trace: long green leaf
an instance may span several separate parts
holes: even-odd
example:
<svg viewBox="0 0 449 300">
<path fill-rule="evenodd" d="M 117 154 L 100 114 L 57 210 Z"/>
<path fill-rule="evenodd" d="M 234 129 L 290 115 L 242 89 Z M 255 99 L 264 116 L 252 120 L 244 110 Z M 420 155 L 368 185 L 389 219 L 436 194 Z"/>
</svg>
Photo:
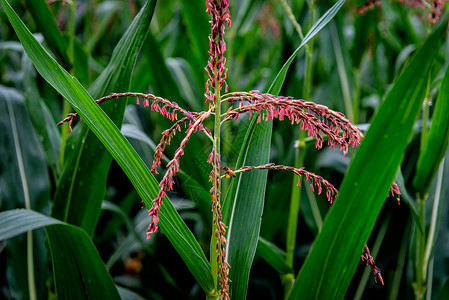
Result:
<svg viewBox="0 0 449 300">
<path fill-rule="evenodd" d="M 92 132 L 86 124 L 80 124 L 69 137 L 66 148 L 64 167 L 58 185 L 55 196 L 52 216 L 85 229 L 89 234 L 93 234 L 101 212 L 101 203 L 105 194 L 107 176 L 112 159 L 111 155 L 106 151 L 103 145 Z M 148 1 L 148 3 L 143 7 L 117 45 L 107 66 L 90 88 L 89 93 L 96 99 L 113 92 L 123 92 L 128 91 L 133 67 L 140 49 L 146 37 L 155 7 L 155 1 Z M 117 126 L 121 125 L 126 104 L 123 99 L 117 103 L 108 103 L 101 107 Z"/>
<path fill-rule="evenodd" d="M 31 210 L 20 209 L 10 210 L 0 213 L 0 240 L 8 239 L 30 230 L 34 230 L 45 226 L 51 253 L 55 275 L 55 281 L 57 296 L 61 299 L 120 299 L 120 296 L 110 275 L 90 238 L 85 231 L 75 226 L 64 223 L 58 220 L 41 214 Z"/>
<path fill-rule="evenodd" d="M 443 36 L 446 19 L 444 18 L 399 77 L 376 114 L 367 134 L 350 165 L 340 189 L 339 195 L 332 207 L 325 220 L 322 229 L 315 242 L 299 274 L 288 299 L 343 299 L 350 282 L 360 259 L 360 254 L 373 228 L 401 162 L 406 146 L 419 112 L 426 88 L 427 78 L 435 55 Z"/>
<path fill-rule="evenodd" d="M 56 293 L 59 299 L 121 299 L 117 289 L 93 242 L 85 231 L 75 226 L 66 224 L 62 230 L 61 226 L 51 226 L 46 228 L 53 265 L 53 270 L 55 279 Z"/>
<path fill-rule="evenodd" d="M 83 120 L 96 135 L 118 163 L 131 181 L 147 207 L 151 207 L 151 200 L 157 197 L 158 184 L 143 162 L 117 128 L 103 111 L 94 101 L 78 81 L 58 65 L 55 60 L 51 58 L 33 37 L 6 0 L 1 0 L 6 13 L 24 47 L 25 50 L 39 72 L 59 93 L 65 97 L 80 115 Z M 160 226 L 190 270 L 200 286 L 208 293 L 213 290 L 213 282 L 210 273 L 210 266 L 200 246 L 174 208 L 169 199 L 165 197 L 160 216 Z"/>
<path fill-rule="evenodd" d="M 231 185 L 223 206 L 223 216 L 225 223 L 229 225 L 227 236 L 228 240 L 228 260 L 231 266 L 230 277 L 233 282 L 230 286 L 233 299 L 244 299 L 246 296 L 249 274 L 258 242 L 265 195 L 267 172 L 261 171 L 240 175 Z M 255 123 L 255 117 L 250 124 L 241 149 L 236 168 L 246 165 L 260 165 L 268 162 L 271 139 L 272 122 Z M 274 94 L 279 94 L 289 67 L 299 50 L 325 26 L 335 15 L 346 0 L 340 0 L 331 8 L 314 24 L 301 43 L 279 72 L 271 86 L 268 92 Z"/>
<path fill-rule="evenodd" d="M 423 196 L 428 192 L 430 186 L 448 146 L 449 140 L 449 68 L 447 68 L 442 82 L 432 119 L 431 126 L 423 148 L 418 158 L 416 174 L 413 183 L 418 192 Z"/>
<path fill-rule="evenodd" d="M 250 271 L 256 250 L 260 231 L 261 218 L 263 211 L 263 207 L 265 196 L 265 190 L 268 171 L 262 171 L 243 174 L 234 179 L 233 187 L 231 185 L 231 191 L 235 189 L 235 193 L 228 193 L 224 203 L 223 212 L 223 218 L 228 227 L 227 235 L 228 247 L 227 251 L 228 257 L 228 261 L 231 265 L 230 278 L 233 282 L 230 286 L 232 299 L 245 299 L 246 295 Z M 249 166 L 267 163 L 269 158 L 272 127 L 272 122 L 259 123 L 252 127 L 253 131 L 247 133 L 245 145 L 240 153 L 238 167 L 245 165 Z"/>
</svg>

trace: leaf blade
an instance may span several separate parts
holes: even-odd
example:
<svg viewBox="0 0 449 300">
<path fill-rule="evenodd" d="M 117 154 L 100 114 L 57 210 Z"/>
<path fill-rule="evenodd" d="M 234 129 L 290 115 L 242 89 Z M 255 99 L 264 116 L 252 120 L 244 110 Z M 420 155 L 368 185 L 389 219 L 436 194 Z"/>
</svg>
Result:
<svg viewBox="0 0 449 300">
<path fill-rule="evenodd" d="M 418 192 L 423 196 L 428 192 L 429 188 L 447 149 L 449 140 L 449 68 L 447 68 L 442 81 L 441 86 L 432 119 L 432 123 L 430 128 L 423 148 L 420 152 L 417 164 L 417 168 L 413 183 Z"/>
<path fill-rule="evenodd" d="M 4 211 L 0 213 L 0 240 L 7 239 L 37 228 L 46 227 L 47 234 L 53 261 L 53 265 L 55 276 L 55 283 L 58 297 L 62 299 L 104 299 L 105 296 L 109 299 L 120 299 L 117 289 L 114 284 L 110 275 L 91 240 L 84 230 L 74 226 L 31 210 L 21 209 Z M 83 256 L 78 254 L 83 252 Z"/>
<path fill-rule="evenodd" d="M 420 49 L 389 92 L 374 119 L 367 134 L 350 165 L 348 172 L 343 181 L 338 197 L 333 205 L 324 222 L 322 230 L 318 236 L 299 274 L 288 299 L 295 299 L 299 296 L 311 299 L 342 299 L 355 271 L 363 245 L 367 240 L 385 200 L 387 194 L 396 174 L 415 121 L 419 113 L 420 105 L 425 93 L 427 74 L 430 70 L 434 55 L 445 27 L 444 20 L 431 35 Z M 338 260 L 332 257 L 338 253 Z M 384 155 L 387 150 L 389 155 Z M 363 224 L 358 220 L 364 220 Z"/>
<path fill-rule="evenodd" d="M 278 73 L 269 89 L 271 94 L 278 94 L 281 89 L 290 66 L 296 56 L 306 43 L 311 39 L 334 18 L 337 13 L 344 4 L 346 0 L 340 0 L 332 6 L 311 28 L 304 38 L 303 40 L 286 62 Z"/>
<path fill-rule="evenodd" d="M 112 159 L 111 155 L 106 151 L 103 145 L 85 124 L 81 123 L 74 129 L 67 142 L 65 160 L 60 180 L 56 191 L 52 215 L 64 221 L 84 228 L 89 234 L 93 234 L 101 212 L 101 203 L 105 194 L 107 177 Z M 114 49 L 110 62 L 105 69 L 89 89 L 90 94 L 95 98 L 99 98 L 111 92 L 128 91 L 133 67 L 139 51 L 143 44 L 146 37 L 155 7 L 155 1 L 148 1 L 133 21 Z M 122 100 L 117 103 L 107 103 L 101 107 L 117 126 L 121 125 L 126 104 L 126 101 Z M 97 172 L 91 172 L 93 168 Z"/>
<path fill-rule="evenodd" d="M 96 135 L 119 164 L 133 184 L 138 193 L 147 206 L 151 208 L 151 200 L 157 197 L 158 184 L 143 162 L 117 128 L 104 112 L 93 100 L 87 92 L 74 77 L 69 74 L 56 63 L 32 36 L 6 0 L 0 0 L 9 19 L 23 45 L 25 50 L 39 72 L 58 92 L 66 98 L 83 119 L 83 120 Z M 200 246 L 171 203 L 168 198 L 164 198 L 164 202 L 160 216 L 160 226 L 163 230 L 181 257 L 185 262 L 200 286 L 208 293 L 213 290 L 213 282 L 210 272 L 210 266 Z"/>
</svg>

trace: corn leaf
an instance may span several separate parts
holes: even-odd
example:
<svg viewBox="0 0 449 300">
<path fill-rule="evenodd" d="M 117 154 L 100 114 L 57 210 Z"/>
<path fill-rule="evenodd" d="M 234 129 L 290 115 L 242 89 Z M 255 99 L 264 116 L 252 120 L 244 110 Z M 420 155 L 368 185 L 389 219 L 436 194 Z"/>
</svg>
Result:
<svg viewBox="0 0 449 300">
<path fill-rule="evenodd" d="M 87 92 L 74 77 L 69 74 L 41 47 L 15 13 L 6 0 L 1 0 L 6 14 L 20 39 L 25 50 L 39 72 L 60 94 L 66 98 L 105 147 L 118 163 L 131 181 L 147 207 L 151 207 L 151 200 L 157 197 L 158 184 L 143 162 L 115 125 L 104 112 L 93 100 Z M 190 270 L 200 286 L 208 293 L 213 290 L 213 282 L 210 273 L 210 266 L 200 246 L 188 228 L 178 214 L 169 200 L 165 196 L 160 217 L 160 226 Z"/>
<path fill-rule="evenodd" d="M 265 196 L 266 182 L 268 171 L 263 171 L 240 174 L 231 185 L 225 199 L 223 207 L 223 218 L 225 222 L 229 226 L 227 234 L 228 244 L 228 260 L 231 266 L 230 278 L 233 282 L 230 286 L 232 299 L 244 299 L 246 295 L 250 271 L 258 243 Z M 236 168 L 246 165 L 259 165 L 268 163 L 269 158 L 272 127 L 272 121 L 268 122 L 256 123 L 254 118 L 250 124 L 242 145 Z M 340 0 L 323 15 L 312 27 L 295 51 L 284 65 L 277 75 L 268 92 L 275 95 L 279 94 L 289 67 L 293 60 L 304 45 L 320 31 L 335 15 L 346 0 Z"/>
<path fill-rule="evenodd" d="M 63 299 L 120 299 L 119 294 L 111 277 L 89 236 L 80 228 L 60 221 L 31 210 L 19 209 L 5 211 L 0 213 L 0 240 L 7 239 L 37 228 L 46 227 L 47 234 L 53 263 L 56 291 L 58 298 Z"/>
<path fill-rule="evenodd" d="M 419 155 L 415 177 L 413 183 L 418 192 L 423 196 L 428 192 L 430 186 L 448 146 L 449 138 L 449 68 L 447 68 L 443 79 L 433 114 L 431 126 L 423 148 Z"/>
<path fill-rule="evenodd" d="M 55 125 L 55 121 L 48 107 L 40 96 L 38 87 L 36 81 L 36 73 L 32 64 L 25 54 L 22 59 L 22 67 L 24 72 L 25 94 L 25 103 L 28 110 L 33 112 L 30 117 L 40 139 L 48 162 L 52 170 L 55 179 L 58 179 L 60 174 L 59 163 L 59 158 L 61 143 L 61 136 Z"/>
<path fill-rule="evenodd" d="M 70 61 L 67 52 L 68 43 L 60 31 L 48 6 L 45 0 L 25 0 L 26 5 L 28 10 L 31 14 L 38 28 L 42 33 L 50 48 L 53 50 L 57 57 L 61 59 L 64 67 L 70 67 Z"/>
<path fill-rule="evenodd" d="M 299 52 L 307 42 L 311 39 L 334 18 L 337 13 L 344 4 L 346 0 L 340 0 L 332 6 L 311 28 L 302 41 L 280 70 L 270 88 L 271 93 L 275 94 L 279 93 L 283 84 L 289 68 L 294 59 Z"/>
<path fill-rule="evenodd" d="M 446 18 L 443 19 L 416 54 L 397 80 L 387 95 L 375 116 L 365 138 L 351 162 L 347 173 L 340 188 L 339 194 L 325 220 L 321 231 L 316 239 L 310 252 L 299 274 L 288 299 L 343 299 L 360 259 L 360 255 L 367 240 L 373 228 L 402 160 L 414 123 L 418 117 L 422 101 L 425 95 L 428 74 L 431 68 L 432 62 L 440 43 L 443 39 Z"/>
<path fill-rule="evenodd" d="M 261 237 L 259 237 L 257 249 L 257 254 L 261 257 L 280 274 L 289 274 L 294 273 L 292 269 L 286 262 L 286 256 L 285 252 L 277 247 L 277 246 Z"/>
<path fill-rule="evenodd" d="M 105 194 L 107 176 L 112 159 L 111 155 L 107 152 L 102 144 L 86 124 L 82 123 L 70 134 L 67 142 L 64 165 L 55 196 L 52 212 L 52 216 L 85 229 L 89 234 L 93 234 L 101 212 L 101 203 Z M 117 45 L 107 66 L 90 88 L 89 93 L 95 98 L 99 98 L 113 92 L 123 92 L 128 91 L 133 67 L 138 53 L 145 39 L 154 10 L 155 1 L 149 1 L 136 17 Z M 102 108 L 117 126 L 121 125 L 126 104 L 126 100 L 122 99 L 115 103 L 106 103 Z"/>
</svg>

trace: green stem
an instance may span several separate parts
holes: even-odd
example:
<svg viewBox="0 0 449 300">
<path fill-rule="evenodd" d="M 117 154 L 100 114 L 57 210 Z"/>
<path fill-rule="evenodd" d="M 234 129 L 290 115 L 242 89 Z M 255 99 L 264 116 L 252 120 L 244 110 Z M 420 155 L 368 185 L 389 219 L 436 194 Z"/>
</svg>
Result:
<svg viewBox="0 0 449 300">
<path fill-rule="evenodd" d="M 287 264 L 293 268 L 294 252 L 296 244 L 296 240 L 297 226 L 300 203 L 301 189 L 297 185 L 297 180 L 296 175 L 293 180 L 295 182 L 292 186 L 290 206 L 287 231 L 286 259 Z M 305 131 L 300 131 L 299 143 L 298 143 L 296 160 L 295 163 L 295 168 L 299 168 L 303 165 L 304 159 L 305 144 L 304 140 L 305 136 Z"/>
<path fill-rule="evenodd" d="M 427 279 L 432 277 L 427 277 L 428 273 L 432 271 L 429 267 L 432 257 L 431 253 L 434 246 L 434 241 L 437 230 L 436 226 L 441 198 L 441 193 L 444 174 L 444 158 L 440 165 L 438 172 L 436 185 L 429 230 L 427 236 L 417 229 L 417 254 L 416 282 L 414 286 L 416 299 L 423 299 L 426 292 Z M 425 223 L 425 202 L 426 198 L 419 198 L 419 217 L 424 227 Z M 431 291 L 427 291 L 428 294 Z"/>
<path fill-rule="evenodd" d="M 289 213 L 287 229 L 286 248 L 286 262 L 293 270 L 294 262 L 294 251 L 296 246 L 297 228 L 298 218 L 299 214 L 301 193 L 301 187 L 297 185 L 297 179 L 295 175 L 294 177 L 292 187 Z M 304 161 L 305 141 L 304 143 L 305 135 L 305 131 L 301 130 L 299 134 L 299 140 L 297 150 L 297 154 L 295 162 L 295 168 L 299 168 L 303 165 Z M 289 293 L 293 285 L 295 277 L 294 274 L 287 274 L 284 278 L 285 282 L 284 290 L 284 294 L 286 297 Z"/>
<path fill-rule="evenodd" d="M 301 188 L 297 186 L 297 181 L 294 177 L 292 184 L 292 190 L 290 202 L 290 208 L 287 229 L 286 254 L 286 262 L 293 270 L 294 256 L 294 251 L 296 246 L 298 217 L 299 217 L 300 202 Z M 303 89 L 303 98 L 310 101 L 313 73 L 312 61 L 313 55 L 313 40 L 311 40 L 306 48 L 306 56 L 305 75 Z M 295 162 L 295 168 L 302 167 L 304 162 L 305 140 L 305 131 L 300 129 L 298 141 L 298 147 Z M 284 296 L 287 297 L 293 285 L 295 276 L 292 274 L 287 274 L 284 277 L 285 282 L 284 289 Z M 313 0 L 308 2 L 311 15 L 310 24 L 314 24 L 316 17 L 315 8 Z"/>
<path fill-rule="evenodd" d="M 29 294 L 30 300 L 37 300 L 35 281 L 33 249 L 33 232 L 31 231 L 27 231 L 27 268 L 29 288 Z"/>
<path fill-rule="evenodd" d="M 440 207 L 442 184 L 443 184 L 444 170 L 444 158 L 439 167 L 436 183 L 435 193 L 434 198 L 431 217 L 429 231 L 426 238 L 424 237 L 423 241 L 421 241 L 424 245 L 420 244 L 420 254 L 421 258 L 418 258 L 419 264 L 418 263 L 417 274 L 422 276 L 422 281 L 418 281 L 418 292 L 423 292 L 420 295 L 420 299 L 424 298 L 424 291 L 426 294 L 428 300 L 431 296 L 431 280 L 427 281 L 428 278 L 432 278 L 431 275 L 433 272 L 433 259 L 432 252 L 434 245 L 435 236 L 437 232 L 436 224 L 437 224 L 439 205 Z M 426 287 L 426 281 L 427 283 L 427 290 Z M 423 214 L 425 215 L 425 211 Z M 423 225 L 426 223 L 422 223 Z"/>
<path fill-rule="evenodd" d="M 23 156 L 21 150 L 21 145 L 19 139 L 19 134 L 16 125 L 16 121 L 14 111 L 11 105 L 10 101 L 6 101 L 7 107 L 9 114 L 10 118 L 10 122 L 12 125 L 12 131 L 16 154 L 19 171 L 20 178 L 22 183 L 22 187 L 26 209 L 31 210 L 32 208 L 31 203 L 30 192 L 28 186 L 28 181 L 26 176 L 26 172 L 23 160 Z M 29 300 L 37 300 L 37 295 L 35 281 L 34 263 L 33 244 L 33 235 L 32 231 L 27 231 L 27 273 L 29 296 Z"/>
<path fill-rule="evenodd" d="M 402 239 L 398 254 L 398 259 L 397 266 L 394 272 L 393 280 L 391 283 L 391 287 L 388 298 L 389 300 L 393 300 L 398 299 L 398 297 L 402 275 L 404 272 L 404 267 L 406 263 L 407 253 L 409 248 L 410 240 L 410 236 L 407 232 L 411 225 L 411 221 L 410 216 L 405 226 L 405 232 Z"/>
<path fill-rule="evenodd" d="M 296 19 L 291 9 L 286 0 L 282 0 L 280 1 L 289 19 L 293 25 L 298 34 L 302 41 L 304 38 L 304 37 L 301 26 L 300 25 L 296 20 Z M 307 45 L 306 46 L 307 48 Z"/>
<path fill-rule="evenodd" d="M 432 256 L 430 260 L 428 265 L 428 269 L 427 278 L 433 278 L 434 260 L 434 256 Z M 431 300 L 432 298 L 432 280 L 428 280 L 427 282 L 426 295 L 426 300 Z"/>
<path fill-rule="evenodd" d="M 69 134 L 69 130 L 68 126 L 61 126 L 61 145 L 59 161 L 59 169 L 62 170 L 64 165 L 64 157 L 66 142 L 67 139 Z M 70 111 L 70 105 L 68 101 L 63 101 L 63 107 L 62 118 L 64 118 Z"/>
<path fill-rule="evenodd" d="M 300 204 L 301 189 L 294 184 L 292 187 L 292 195 L 290 205 L 290 209 L 289 214 L 287 231 L 286 260 L 287 264 L 291 267 L 293 267 L 294 253 L 296 242 L 297 226 Z M 301 130 L 300 136 L 295 164 L 295 167 L 299 167 L 303 165 L 303 161 L 305 146 L 304 140 L 305 132 Z M 293 181 L 296 182 L 296 177 Z"/>
<path fill-rule="evenodd" d="M 310 208 L 312 213 L 313 219 L 317 229 L 317 232 L 320 232 L 322 227 L 323 221 L 319 207 L 314 193 L 310 188 L 311 187 L 305 187 L 305 190 L 307 194 L 307 196 L 310 202 Z"/>
<path fill-rule="evenodd" d="M 421 136 L 421 147 L 422 149 L 425 144 L 425 143 L 427 136 L 428 130 L 428 126 L 430 106 L 431 99 L 430 98 L 426 98 L 424 101 L 423 108 L 423 120 Z"/>
<path fill-rule="evenodd" d="M 426 247 L 424 259 L 424 265 L 427 266 L 429 261 L 431 258 L 431 253 L 433 249 L 434 245 L 434 240 L 438 230 L 436 227 L 437 223 L 439 208 L 441 201 L 441 194 L 443 182 L 444 172 L 444 168 L 445 160 L 443 159 L 440 164 L 437 177 L 436 185 L 431 217 Z"/>
<path fill-rule="evenodd" d="M 426 98 L 424 99 L 423 106 L 423 122 L 421 134 L 421 150 L 424 147 L 428 132 L 428 124 L 430 112 L 431 98 L 429 94 L 430 92 L 431 76 L 430 72 L 429 74 L 428 81 L 426 91 Z"/>
<path fill-rule="evenodd" d="M 69 43 L 67 51 L 67 55 L 68 55 L 71 66 L 73 66 L 74 62 L 74 49 L 75 31 L 75 27 L 76 11 L 77 1 L 73 0 L 71 4 L 69 5 L 70 15 L 70 19 L 68 25 Z"/>
<path fill-rule="evenodd" d="M 417 227 L 416 232 L 417 232 L 416 247 L 416 260 L 417 264 L 416 273 L 416 282 L 414 287 L 415 293 L 415 299 L 419 300 L 423 298 L 425 291 L 426 284 L 425 281 L 425 272 L 426 267 L 424 264 L 424 260 L 426 241 L 426 237 L 425 232 L 421 232 Z M 421 224 L 426 225 L 425 218 L 425 198 L 418 198 L 419 207 L 418 210 L 418 216 L 420 220 Z"/>
<path fill-rule="evenodd" d="M 351 96 L 349 87 L 348 76 L 346 71 L 340 42 L 338 32 L 336 27 L 335 22 L 330 22 L 329 27 L 330 25 L 331 37 L 334 48 L 334 53 L 336 57 L 337 68 L 341 85 L 341 87 L 345 108 L 346 115 L 350 120 L 356 122 L 354 114 L 353 116 L 354 109 L 353 111 Z"/>
<path fill-rule="evenodd" d="M 378 233 L 373 247 L 371 247 L 371 254 L 375 259 L 382 245 L 382 244 L 392 217 L 391 211 L 386 217 L 382 224 Z M 356 293 L 353 299 L 356 300 L 362 299 L 362 297 L 369 279 L 372 273 L 372 269 L 366 266 L 363 273 L 361 278 L 359 281 L 359 285 L 357 289 Z"/>
<path fill-rule="evenodd" d="M 416 229 L 417 234 L 416 245 L 416 281 L 414 285 L 415 295 L 415 299 L 422 299 L 425 293 L 426 287 L 426 279 L 428 260 L 428 256 L 426 259 L 426 254 L 427 250 L 426 244 L 432 241 L 426 240 L 426 233 Z M 421 147 L 422 149 L 426 141 L 428 130 L 428 126 L 429 114 L 431 98 L 429 97 L 430 81 L 430 73 L 429 76 L 426 93 L 426 97 L 423 104 L 423 125 L 421 133 Z M 425 227 L 426 222 L 425 213 L 425 200 L 427 199 L 427 195 L 418 195 L 418 201 L 419 205 L 418 210 L 418 215 L 421 223 Z"/>
</svg>

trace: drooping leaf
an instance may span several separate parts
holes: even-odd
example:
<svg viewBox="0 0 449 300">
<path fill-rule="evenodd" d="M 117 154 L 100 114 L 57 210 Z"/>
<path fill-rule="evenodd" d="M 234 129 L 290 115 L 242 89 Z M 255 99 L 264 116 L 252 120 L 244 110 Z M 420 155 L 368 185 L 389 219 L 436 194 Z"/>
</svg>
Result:
<svg viewBox="0 0 449 300">
<path fill-rule="evenodd" d="M 85 231 L 75 226 L 67 224 L 61 230 L 61 226 L 50 226 L 46 228 L 53 265 L 53 269 L 57 296 L 61 299 L 121 299 L 109 273 L 93 243 Z"/>
<path fill-rule="evenodd" d="M 77 227 L 60 221 L 31 210 L 19 209 L 5 211 L 0 213 L 0 240 L 8 239 L 30 230 L 34 230 L 38 228 L 45 227 L 47 234 L 53 263 L 55 283 L 57 296 L 61 299 L 121 299 L 110 275 L 90 238 L 85 231 Z"/>
<path fill-rule="evenodd" d="M 63 222 L 53 218 L 44 215 L 32 210 L 20 209 L 14 209 L 0 212 L 0 241 L 6 240 L 24 233 L 28 231 L 33 230 L 47 226 L 58 224 L 63 224 Z"/>
<path fill-rule="evenodd" d="M 401 162 L 409 138 L 418 115 L 425 92 L 428 75 L 436 52 L 444 33 L 446 18 L 444 18 L 429 37 L 397 80 L 387 95 L 375 116 L 365 138 L 351 162 L 348 172 L 339 190 L 339 194 L 325 220 L 321 231 L 316 239 L 310 252 L 299 274 L 288 299 L 296 299 L 300 297 L 311 299 L 343 299 L 360 258 L 360 254 L 373 228 Z"/>
</svg>

